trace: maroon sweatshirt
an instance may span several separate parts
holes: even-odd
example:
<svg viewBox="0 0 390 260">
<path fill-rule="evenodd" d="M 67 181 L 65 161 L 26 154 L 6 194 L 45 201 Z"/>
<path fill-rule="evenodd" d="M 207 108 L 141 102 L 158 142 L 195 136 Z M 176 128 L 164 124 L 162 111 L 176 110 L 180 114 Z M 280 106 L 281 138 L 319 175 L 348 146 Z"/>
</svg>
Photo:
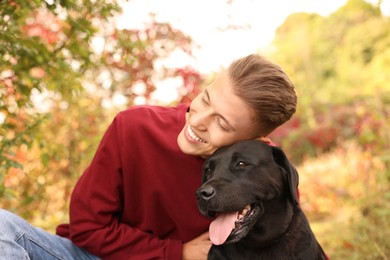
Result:
<svg viewBox="0 0 390 260">
<path fill-rule="evenodd" d="M 57 234 L 70 239 L 78 246 L 104 259 L 167 259 L 172 260 L 181 259 L 182 243 L 189 241 L 208 230 L 210 221 L 201 215 L 198 210 L 194 193 L 201 183 L 203 158 L 183 154 L 177 144 L 177 138 L 185 123 L 185 114 L 189 105 L 180 105 L 176 107 L 136 106 L 118 114 L 106 132 L 90 165 L 78 181 L 72 194 L 70 205 L 70 223 L 57 226 Z"/>
</svg>

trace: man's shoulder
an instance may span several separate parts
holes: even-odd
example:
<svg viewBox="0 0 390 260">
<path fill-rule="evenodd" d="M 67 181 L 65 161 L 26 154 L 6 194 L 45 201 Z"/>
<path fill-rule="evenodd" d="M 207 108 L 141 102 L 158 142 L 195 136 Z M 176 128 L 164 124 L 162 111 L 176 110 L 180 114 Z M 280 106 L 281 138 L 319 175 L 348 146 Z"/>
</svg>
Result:
<svg viewBox="0 0 390 260">
<path fill-rule="evenodd" d="M 177 106 L 167 106 L 145 105 L 141 105 L 133 106 L 121 112 L 117 115 L 115 120 L 121 125 L 125 128 L 132 128 L 135 126 L 140 127 L 144 127 L 149 128 L 154 126 L 159 127 L 167 127 L 171 125 L 176 125 L 181 123 L 184 119 L 184 115 L 188 107 L 188 106 L 181 104 Z"/>
<path fill-rule="evenodd" d="M 186 106 L 181 104 L 180 105 L 174 106 L 170 106 L 148 105 L 137 105 L 130 107 L 127 109 L 120 112 L 119 112 L 118 116 L 121 117 L 139 117 L 141 118 L 153 116 L 159 116 L 165 114 L 176 114 L 180 111 L 183 110 L 183 106 Z"/>
</svg>

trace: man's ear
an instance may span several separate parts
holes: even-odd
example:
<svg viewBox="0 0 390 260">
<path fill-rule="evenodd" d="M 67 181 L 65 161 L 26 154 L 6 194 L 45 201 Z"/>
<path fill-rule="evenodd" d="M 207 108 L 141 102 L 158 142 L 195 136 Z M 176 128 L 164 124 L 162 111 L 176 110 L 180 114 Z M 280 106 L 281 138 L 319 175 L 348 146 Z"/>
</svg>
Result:
<svg viewBox="0 0 390 260">
<path fill-rule="evenodd" d="M 254 140 L 256 140 L 261 141 L 269 145 L 271 145 L 272 142 L 270 138 L 266 137 L 259 137 Z"/>
<path fill-rule="evenodd" d="M 286 172 L 287 176 L 288 186 L 289 184 L 290 196 L 292 202 L 298 205 L 299 203 L 298 194 L 297 187 L 298 189 L 299 179 L 298 173 L 293 165 L 290 163 L 282 149 L 278 147 L 272 146 L 272 151 L 275 162 Z"/>
</svg>

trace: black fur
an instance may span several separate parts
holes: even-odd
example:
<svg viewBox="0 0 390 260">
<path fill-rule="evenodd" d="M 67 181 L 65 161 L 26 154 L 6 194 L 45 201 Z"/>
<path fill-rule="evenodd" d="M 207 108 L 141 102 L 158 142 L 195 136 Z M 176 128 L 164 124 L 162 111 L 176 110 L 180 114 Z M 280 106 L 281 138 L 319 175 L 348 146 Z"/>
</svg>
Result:
<svg viewBox="0 0 390 260">
<path fill-rule="evenodd" d="M 295 168 L 291 165 L 283 151 L 277 147 L 273 147 L 259 141 L 242 141 L 227 147 L 221 148 L 206 160 L 203 169 L 202 185 L 197 192 L 198 207 L 203 215 L 213 217 L 220 212 L 231 212 L 240 210 L 249 204 L 253 206 L 256 218 L 253 222 L 248 218 L 238 234 L 231 234 L 226 242 L 220 246 L 213 245 L 208 254 L 208 259 L 232 259 L 236 260 L 249 259 L 253 260 L 258 259 L 276 260 L 281 259 L 300 259 L 304 260 L 317 259 L 328 259 L 314 236 L 307 219 L 300 207 L 297 194 L 298 174 Z"/>
</svg>

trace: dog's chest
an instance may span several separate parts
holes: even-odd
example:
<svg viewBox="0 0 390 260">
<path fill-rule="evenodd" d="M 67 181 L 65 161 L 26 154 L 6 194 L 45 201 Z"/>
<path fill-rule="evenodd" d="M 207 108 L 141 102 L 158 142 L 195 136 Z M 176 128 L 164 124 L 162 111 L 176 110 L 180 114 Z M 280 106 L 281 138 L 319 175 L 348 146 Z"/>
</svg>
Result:
<svg viewBox="0 0 390 260">
<path fill-rule="evenodd" d="M 281 253 L 279 249 L 273 248 L 272 250 L 266 249 L 253 249 L 242 247 L 238 247 L 233 244 L 227 244 L 229 245 L 216 246 L 212 246 L 209 252 L 208 256 L 208 260 L 271 260 L 269 259 L 276 260 L 281 259 Z"/>
</svg>

